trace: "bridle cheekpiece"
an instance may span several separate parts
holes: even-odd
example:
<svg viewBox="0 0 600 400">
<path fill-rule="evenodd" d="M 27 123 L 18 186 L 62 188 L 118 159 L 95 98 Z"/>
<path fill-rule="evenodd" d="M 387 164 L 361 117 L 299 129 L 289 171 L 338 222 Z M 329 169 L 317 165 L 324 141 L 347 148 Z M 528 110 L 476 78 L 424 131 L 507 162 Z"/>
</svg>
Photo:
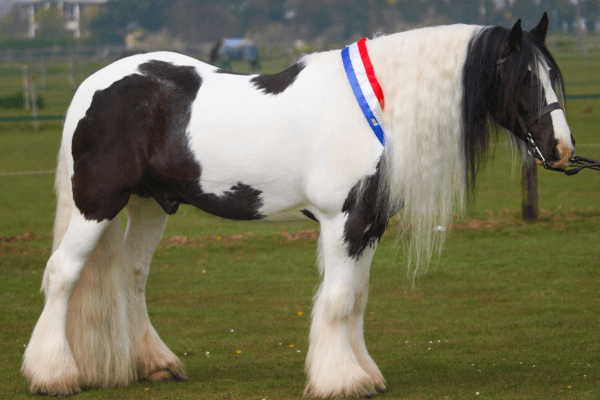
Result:
<svg viewBox="0 0 600 400">
<path fill-rule="evenodd" d="M 525 136 L 525 141 L 527 149 L 529 155 L 538 159 L 544 168 L 550 170 L 563 172 L 567 175 L 572 175 L 576 174 L 584 168 L 588 168 L 600 171 L 600 161 L 590 159 L 578 156 L 574 156 L 569 159 L 569 169 L 557 168 L 550 166 L 541 151 L 538 145 L 530 131 L 531 127 L 544 116 L 555 110 L 561 110 L 562 108 L 559 102 L 554 102 L 543 107 L 534 115 L 526 121 L 514 106 L 518 122 L 522 131 Z M 504 64 L 509 58 L 502 58 L 496 62 L 496 66 Z"/>
</svg>

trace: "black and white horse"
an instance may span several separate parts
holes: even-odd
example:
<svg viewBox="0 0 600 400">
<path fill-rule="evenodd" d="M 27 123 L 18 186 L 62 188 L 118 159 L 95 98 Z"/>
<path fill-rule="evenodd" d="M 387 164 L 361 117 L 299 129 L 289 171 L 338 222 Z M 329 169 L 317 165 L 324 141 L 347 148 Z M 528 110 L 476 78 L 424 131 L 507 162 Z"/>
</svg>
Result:
<svg viewBox="0 0 600 400">
<path fill-rule="evenodd" d="M 260 58 L 259 54 L 260 46 L 254 42 L 248 39 L 222 39 L 215 44 L 210 53 L 210 63 L 224 69 L 231 69 L 231 61 L 246 61 L 250 63 L 250 67 L 254 71 L 260 70 Z"/>
<path fill-rule="evenodd" d="M 529 135 L 550 165 L 566 166 L 575 146 L 554 87 L 562 87 L 561 73 L 544 44 L 549 23 L 546 14 L 532 31 L 523 31 L 519 20 L 512 28 L 454 25 L 420 29 L 376 38 L 365 42 L 373 71 L 385 96 L 385 109 L 377 116 L 385 133 L 384 147 L 365 118 L 346 74 L 340 50 L 309 54 L 287 70 L 273 75 L 235 75 L 182 55 L 164 52 L 136 55 L 118 61 L 89 77 L 79 88 L 68 111 L 58 161 L 56 184 L 58 197 L 53 250 L 42 280 L 47 301 L 24 355 L 22 369 L 33 393 L 68 396 L 83 388 L 124 386 L 146 378 L 152 381 L 187 379 L 181 361 L 164 345 L 148 319 L 144 293 L 152 257 L 162 237 L 168 215 L 176 212 L 180 204 L 190 204 L 219 217 L 242 220 L 267 218 L 281 212 L 314 219 L 320 223 L 319 264 L 323 280 L 314 301 L 306 366 L 307 380 L 305 396 L 318 398 L 367 396 L 386 391 L 385 380 L 366 348 L 363 333 L 363 317 L 367 300 L 370 263 L 389 219 L 398 211 L 411 232 L 413 262 L 424 264 L 443 239 L 431 228 L 449 224 L 454 213 L 461 210 L 495 133 L 504 128 L 525 141 Z M 123 235 L 116 216 L 124 208 L 129 219 Z"/>
</svg>

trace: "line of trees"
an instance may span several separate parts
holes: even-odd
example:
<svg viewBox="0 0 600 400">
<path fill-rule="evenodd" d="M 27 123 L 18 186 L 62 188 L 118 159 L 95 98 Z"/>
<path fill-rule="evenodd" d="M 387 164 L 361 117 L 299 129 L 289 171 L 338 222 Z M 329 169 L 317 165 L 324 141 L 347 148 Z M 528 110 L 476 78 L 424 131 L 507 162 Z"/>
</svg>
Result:
<svg viewBox="0 0 600 400">
<path fill-rule="evenodd" d="M 392 32 L 416 26 L 459 22 L 509 26 L 521 17 L 525 28 L 531 27 L 537 22 L 544 11 L 549 12 L 552 31 L 575 31 L 579 21 L 583 21 L 588 31 L 596 31 L 600 22 L 600 0 L 114 0 L 106 4 L 101 12 L 90 21 L 89 28 L 95 38 L 102 43 L 122 43 L 125 35 L 133 30 L 142 29 L 148 32 L 166 32 L 172 37 L 195 43 L 214 41 L 224 37 L 260 36 L 264 32 L 271 32 L 274 39 L 303 39 L 309 41 L 319 38 L 331 42 L 344 42 L 360 36 L 370 36 L 376 32 Z"/>
<path fill-rule="evenodd" d="M 165 29 L 177 37 L 203 41 L 216 40 L 224 36 L 243 36 L 249 32 L 257 32 L 271 25 L 278 25 L 291 36 L 309 40 L 325 34 L 330 40 L 337 41 L 347 40 L 355 36 L 369 36 L 378 31 L 391 32 L 405 25 L 418 25 L 462 22 L 489 25 L 508 25 L 522 17 L 525 27 L 535 25 L 544 11 L 548 11 L 551 17 L 552 30 L 575 30 L 578 12 L 582 15 L 589 31 L 594 31 L 600 20 L 600 0 L 594 0 L 486 0 L 221 0 L 217 1 L 203 0 L 119 0 L 108 4 L 106 11 L 96 22 L 95 27 L 108 33 L 122 30 L 132 21 L 149 30 Z"/>
</svg>

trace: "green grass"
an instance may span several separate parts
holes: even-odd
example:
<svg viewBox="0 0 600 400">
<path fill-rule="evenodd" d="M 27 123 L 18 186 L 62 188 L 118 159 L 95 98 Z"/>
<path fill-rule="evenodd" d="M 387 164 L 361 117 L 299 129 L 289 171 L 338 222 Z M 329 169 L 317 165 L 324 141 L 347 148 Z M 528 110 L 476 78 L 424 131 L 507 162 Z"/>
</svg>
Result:
<svg viewBox="0 0 600 400">
<path fill-rule="evenodd" d="M 389 392 L 377 397 L 383 399 L 600 399 L 600 348 L 598 337 L 600 326 L 600 251 L 597 234 L 600 230 L 599 175 L 589 170 L 572 177 L 539 169 L 540 221 L 526 224 L 520 219 L 520 170 L 514 170 L 510 149 L 500 142 L 480 178 L 477 196 L 466 217 L 455 222 L 441 255 L 413 287 L 407 276 L 402 241 L 397 245 L 397 221 L 393 220 L 373 261 L 365 328 L 368 349 L 388 381 Z M 289 240 L 281 233 L 319 228 L 315 223 L 232 222 L 212 217 L 190 207 L 183 207 L 170 219 L 164 239 L 155 256 L 146 294 L 150 318 L 164 341 L 184 361 L 190 382 L 167 384 L 138 383 L 122 389 L 87 390 L 76 397 L 83 399 L 301 399 L 312 296 L 319 280 L 315 265 L 316 239 Z M 39 288 L 49 249 L 54 207 L 53 174 L 32 175 L 0 175 L 0 347 L 0 399 L 31 399 L 26 383 L 19 371 L 21 355 L 44 304 Z M 60 123 L 42 123 L 38 133 L 28 123 L 0 125 L 0 173 L 53 170 L 60 137 Z M 569 121 L 581 155 L 600 159 L 600 100 L 574 100 L 569 103 Z M 557 58 L 566 77 L 568 94 L 600 93 L 599 60 L 586 65 L 560 53 Z M 71 93 L 63 87 L 57 97 L 51 113 L 64 113 Z M 189 241 L 181 245 L 168 240 L 177 235 L 186 235 Z M 29 232 L 34 233 L 19 240 L 6 239 Z M 264 68 L 283 69 L 284 61 Z M 18 87 L 20 75 L 8 80 Z"/>
</svg>

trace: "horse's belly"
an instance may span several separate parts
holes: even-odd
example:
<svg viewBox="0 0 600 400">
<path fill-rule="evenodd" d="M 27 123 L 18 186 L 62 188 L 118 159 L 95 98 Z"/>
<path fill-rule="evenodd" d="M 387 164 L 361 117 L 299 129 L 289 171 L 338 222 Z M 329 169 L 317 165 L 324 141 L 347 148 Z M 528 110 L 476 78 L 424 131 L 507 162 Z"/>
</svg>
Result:
<svg viewBox="0 0 600 400">
<path fill-rule="evenodd" d="M 194 205 L 203 210 L 226 218 L 241 219 L 255 219 L 246 217 L 240 218 L 237 211 L 230 215 L 232 210 L 252 209 L 257 218 L 263 218 L 286 210 L 293 209 L 306 201 L 302 187 L 302 177 L 292 168 L 280 164 L 270 165 L 263 163 L 254 163 L 249 160 L 245 164 L 243 159 L 232 160 L 225 156 L 218 162 L 200 161 L 201 169 L 200 186 L 203 194 L 199 202 Z M 213 199 L 219 199 L 216 203 Z"/>
<path fill-rule="evenodd" d="M 271 107 L 256 108 L 251 110 L 251 102 L 233 98 L 227 105 L 219 103 L 224 101 L 222 97 L 214 96 L 209 103 L 200 98 L 191 118 L 189 144 L 196 160 L 201 169 L 200 182 L 203 192 L 210 193 L 220 197 L 227 196 L 235 186 L 242 185 L 248 193 L 252 192 L 255 196 L 251 200 L 262 216 L 268 216 L 281 211 L 293 208 L 306 201 L 304 186 L 307 170 L 311 165 L 311 155 L 314 144 L 308 129 L 297 123 L 295 114 L 282 115 Z M 264 100 L 260 95 L 256 101 Z"/>
<path fill-rule="evenodd" d="M 306 201 L 303 191 L 302 165 L 304 164 L 300 154 L 281 154 L 281 149 L 278 150 L 269 146 L 253 146 L 241 139 L 228 141 L 220 139 L 219 143 L 209 140 L 194 140 L 192 146 L 193 152 L 201 169 L 200 180 L 201 190 L 208 202 L 202 201 L 194 205 L 208 212 L 228 218 L 233 218 L 229 215 L 219 215 L 229 209 L 251 208 L 262 218 L 294 207 Z M 218 205 L 220 209 L 214 209 L 215 204 L 209 199 L 222 199 Z M 234 215 L 233 219 L 250 219 L 240 217 Z"/>
<path fill-rule="evenodd" d="M 286 90 L 276 95 L 265 93 L 251 83 L 247 77 L 215 73 L 205 79 L 194 102 L 188 131 L 189 145 L 201 169 L 200 182 L 203 191 L 219 197 L 228 196 L 237 185 L 245 188 L 245 193 L 253 193 L 253 198 L 249 200 L 263 217 L 290 210 L 301 210 L 306 204 L 325 212 L 339 212 L 351 188 L 361 179 L 371 174 L 381 153 L 381 146 L 375 137 L 357 126 L 353 117 L 347 117 L 343 112 L 345 108 L 334 94 L 312 89 L 324 87 L 322 82 L 303 81 L 302 75 Z"/>
</svg>

